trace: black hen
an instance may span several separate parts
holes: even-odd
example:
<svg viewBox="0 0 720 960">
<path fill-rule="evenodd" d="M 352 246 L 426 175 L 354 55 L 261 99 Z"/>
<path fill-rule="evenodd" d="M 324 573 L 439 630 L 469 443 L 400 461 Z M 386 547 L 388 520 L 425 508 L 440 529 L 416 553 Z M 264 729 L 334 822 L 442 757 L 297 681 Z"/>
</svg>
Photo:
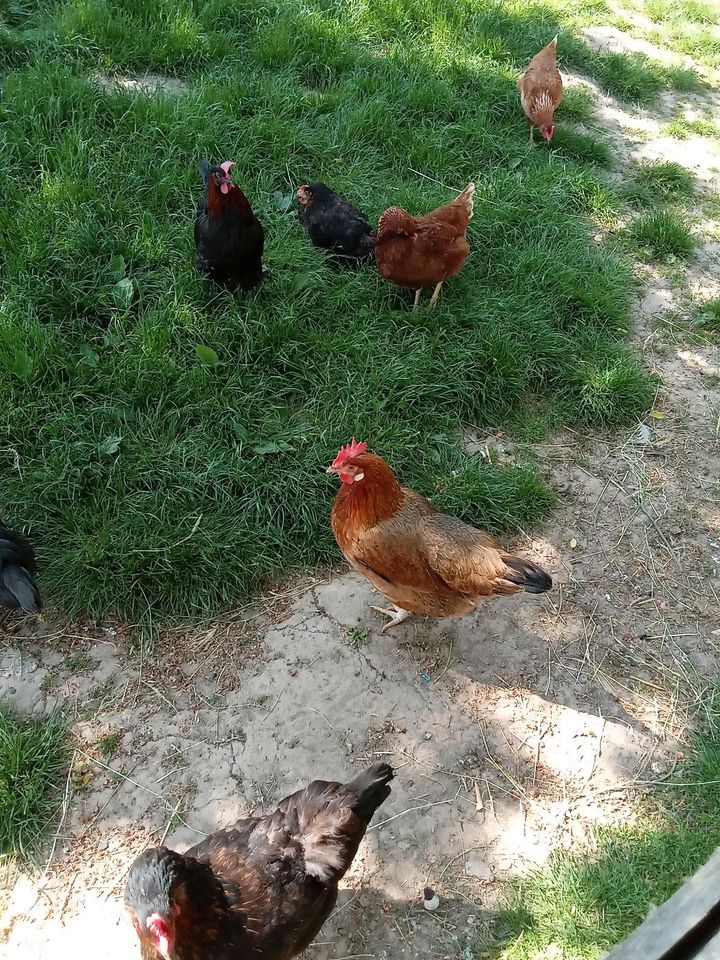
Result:
<svg viewBox="0 0 720 960">
<path fill-rule="evenodd" d="M 337 885 L 353 861 L 372 816 L 389 795 L 393 771 L 387 764 L 376 764 L 346 783 L 318 781 L 284 799 L 274 813 L 264 818 L 248 818 L 217 832 L 182 855 L 161 846 L 143 852 L 130 869 L 124 901 L 140 939 L 142 960 L 247 960 L 288 960 L 306 949 L 331 913 L 337 898 Z"/>
<path fill-rule="evenodd" d="M 42 607 L 42 598 L 34 577 L 37 569 L 33 550 L 30 544 L 20 535 L 0 525 L 0 607 L 12 609 L 22 609 L 29 612 L 39 612 Z"/>
<path fill-rule="evenodd" d="M 214 281 L 230 290 L 240 289 L 249 290 L 262 280 L 262 257 L 264 246 L 264 231 L 244 194 L 234 183 L 231 176 L 232 160 L 213 167 L 204 160 L 199 167 L 206 185 L 206 194 L 199 202 L 194 231 L 197 250 L 196 265 L 199 271 Z"/>
<path fill-rule="evenodd" d="M 352 260 L 374 259 L 375 251 L 375 233 L 366 216 L 346 199 L 335 194 L 323 182 L 317 182 L 302 186 L 296 191 L 300 206 L 299 218 L 306 230 L 314 246 L 328 250 L 340 257 Z"/>
</svg>

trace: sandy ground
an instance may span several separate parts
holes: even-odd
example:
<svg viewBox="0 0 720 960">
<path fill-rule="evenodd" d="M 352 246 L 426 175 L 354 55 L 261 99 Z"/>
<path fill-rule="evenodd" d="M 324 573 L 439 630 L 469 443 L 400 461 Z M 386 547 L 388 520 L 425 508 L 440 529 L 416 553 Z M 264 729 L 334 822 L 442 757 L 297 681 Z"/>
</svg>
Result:
<svg viewBox="0 0 720 960">
<path fill-rule="evenodd" d="M 380 757 L 394 764 L 398 778 L 344 883 L 337 911 L 307 954 L 318 960 L 379 957 L 470 958 L 502 893 L 502 881 L 545 861 L 553 849 L 578 843 L 594 825 L 630 817 L 629 798 L 637 786 L 667 778 L 695 701 L 718 675 L 718 597 L 720 562 L 720 350 L 686 323 L 698 301 L 720 293 L 719 226 L 703 213 L 704 196 L 720 186 L 718 144 L 665 138 L 660 127 L 677 109 L 716 104 L 716 98 L 666 94 L 655 111 L 631 111 L 597 92 L 594 123 L 611 138 L 618 155 L 617 176 L 633 158 L 664 157 L 686 163 L 699 178 L 696 231 L 702 243 L 690 266 L 657 271 L 640 266 L 634 340 L 663 383 L 648 421 L 613 434 L 563 432 L 531 451 L 560 497 L 549 523 L 515 546 L 551 569 L 557 586 L 549 596 L 498 601 L 463 620 L 433 623 L 415 619 L 382 636 L 370 586 L 351 573 L 293 582 L 258 605 L 193 632 L 165 631 L 151 657 L 143 660 L 131 648 L 122 626 L 68 624 L 50 614 L 44 626 L 16 619 L 2 638 L 0 693 L 21 710 L 41 712 L 59 703 L 73 716 L 77 744 L 61 820 L 47 865 L 12 878 L 1 930 L 16 959 L 138 956 L 135 939 L 119 903 L 126 869 L 141 849 L 162 839 L 179 849 L 239 815 L 269 810 L 278 799 L 314 777 L 344 778 Z M 526 455 L 499 434 L 480 439 L 490 455 L 507 464 Z M 441 909 L 429 915 L 419 902 L 425 882 L 441 892 Z M 117 752 L 105 757 L 97 743 L 104 734 L 118 733 Z"/>
</svg>

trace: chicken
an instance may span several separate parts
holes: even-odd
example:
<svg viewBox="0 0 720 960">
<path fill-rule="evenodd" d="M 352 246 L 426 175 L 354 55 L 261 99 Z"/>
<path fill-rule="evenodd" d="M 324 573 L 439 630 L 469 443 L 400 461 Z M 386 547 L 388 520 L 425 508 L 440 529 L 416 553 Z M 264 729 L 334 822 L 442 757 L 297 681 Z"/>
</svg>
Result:
<svg viewBox="0 0 720 960">
<path fill-rule="evenodd" d="M 327 471 L 338 475 L 342 483 L 332 508 L 331 523 L 337 543 L 348 562 L 390 600 L 395 610 L 373 607 L 391 618 L 382 631 L 402 622 L 413 612 L 438 617 L 463 615 L 493 596 L 509 596 L 523 591 L 536 594 L 548 591 L 552 585 L 551 577 L 536 564 L 507 552 L 494 537 L 438 510 L 425 498 L 399 484 L 388 464 L 379 456 L 367 452 L 367 443 L 353 442 L 342 448 Z"/>
<path fill-rule="evenodd" d="M 244 194 L 234 183 L 231 174 L 232 160 L 214 167 L 204 160 L 199 167 L 206 185 L 206 194 L 199 202 L 194 231 L 197 252 L 196 265 L 199 271 L 214 281 L 230 290 L 249 290 L 263 279 L 262 256 L 264 248 L 264 231 Z"/>
<path fill-rule="evenodd" d="M 296 193 L 300 205 L 299 216 L 300 221 L 305 228 L 314 246 L 332 251 L 337 256 L 351 260 L 361 260 L 374 258 L 375 234 L 366 216 L 346 199 L 337 195 L 321 182 L 316 182 L 300 187 Z"/>
<path fill-rule="evenodd" d="M 530 144 L 534 145 L 534 130 L 536 126 L 545 140 L 550 141 L 554 132 L 554 114 L 563 97 L 563 86 L 561 76 L 557 68 L 557 35 L 552 41 L 533 57 L 526 71 L 519 79 L 517 85 L 520 92 L 521 103 L 530 129 Z"/>
<path fill-rule="evenodd" d="M 124 898 L 125 906 L 139 936 L 142 960 L 288 960 L 307 948 L 330 914 L 337 899 L 339 881 L 350 867 L 373 814 L 391 793 L 389 783 L 395 775 L 389 765 L 382 763 L 369 767 L 347 783 L 317 781 L 284 799 L 275 812 L 263 818 L 248 818 L 215 833 L 183 854 L 161 847 L 149 849 L 138 857 L 129 871 Z"/>
<path fill-rule="evenodd" d="M 470 249 L 466 237 L 468 223 L 472 216 L 475 185 L 471 182 L 457 198 L 423 216 L 415 217 L 399 207 L 388 208 L 381 216 L 378 226 L 375 249 L 377 265 L 383 277 L 399 285 L 416 290 L 413 310 L 418 308 L 423 286 L 436 285 L 430 303 L 431 308 L 436 304 L 443 282 L 460 271 Z"/>
<path fill-rule="evenodd" d="M 42 608 L 42 599 L 35 578 L 37 568 L 33 548 L 20 534 L 0 525 L 0 607 L 38 613 Z"/>
</svg>

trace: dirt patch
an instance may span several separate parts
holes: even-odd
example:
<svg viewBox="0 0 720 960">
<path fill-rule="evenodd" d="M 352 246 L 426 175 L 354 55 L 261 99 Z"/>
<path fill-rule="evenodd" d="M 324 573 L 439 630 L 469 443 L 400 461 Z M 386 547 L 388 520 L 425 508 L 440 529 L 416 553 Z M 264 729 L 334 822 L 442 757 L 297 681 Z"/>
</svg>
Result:
<svg viewBox="0 0 720 960">
<path fill-rule="evenodd" d="M 552 570 L 558 586 L 545 598 L 498 601 L 463 620 L 432 623 L 417 618 L 382 636 L 370 586 L 351 573 L 294 583 L 271 597 L 268 610 L 247 611 L 196 632 L 166 631 L 151 656 L 139 656 L 119 626 L 16 622 L 3 639 L 1 694 L 21 709 L 38 712 L 60 703 L 73 715 L 77 750 L 52 859 L 35 874 L 18 876 L 4 921 L 5 935 L 17 958 L 86 954 L 100 943 L 105 958 L 134 956 L 136 948 L 118 900 L 128 865 L 144 846 L 162 839 L 179 849 L 239 815 L 269 809 L 283 796 L 315 776 L 343 777 L 382 757 L 397 767 L 397 781 L 343 886 L 339 907 L 311 951 L 318 960 L 352 956 L 459 957 L 486 927 L 503 879 L 542 863 L 556 846 L 575 844 L 593 825 L 626 819 L 630 790 L 671 776 L 677 739 L 682 736 L 696 701 L 718 676 L 718 590 L 720 586 L 720 359 L 717 344 L 688 327 L 693 295 L 720 285 L 718 250 L 699 221 L 702 248 L 688 270 L 670 274 L 639 267 L 644 286 L 636 305 L 635 343 L 664 383 L 648 420 L 618 433 L 583 435 L 568 429 L 533 451 L 560 495 L 552 521 L 517 546 Z M 595 123 L 613 135 L 621 169 L 645 146 L 664 157 L 662 142 L 631 134 L 657 119 L 598 95 Z M 428 882 L 440 892 L 441 908 L 431 915 L 422 909 L 421 890 Z M 719 186 L 710 162 L 703 167 L 708 188 Z M 661 101 L 660 114 L 673 115 L 678 98 Z M 502 456 L 511 461 L 516 452 L 506 443 Z"/>
</svg>

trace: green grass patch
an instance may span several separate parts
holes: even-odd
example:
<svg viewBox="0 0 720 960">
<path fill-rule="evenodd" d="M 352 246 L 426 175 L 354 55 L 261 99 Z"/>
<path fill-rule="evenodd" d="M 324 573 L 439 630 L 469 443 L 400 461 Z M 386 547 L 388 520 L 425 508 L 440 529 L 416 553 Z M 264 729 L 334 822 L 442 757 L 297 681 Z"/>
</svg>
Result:
<svg viewBox="0 0 720 960">
<path fill-rule="evenodd" d="M 688 198 L 694 196 L 694 179 L 691 173 L 680 164 L 672 162 L 644 162 L 636 165 L 633 176 L 636 184 L 645 189 L 658 200 L 676 200 Z"/>
<path fill-rule="evenodd" d="M 720 20 L 720 14 L 716 4 L 705 0 L 647 0 L 646 7 L 647 14 L 651 19 L 662 22 L 669 21 L 673 22 L 684 21 L 695 23 L 717 24 Z"/>
<path fill-rule="evenodd" d="M 667 126 L 667 133 L 671 136 L 681 139 L 685 139 L 695 136 L 705 137 L 711 139 L 720 138 L 720 125 L 711 116 L 689 118 L 684 115 L 677 115 Z"/>
<path fill-rule="evenodd" d="M 711 330 L 716 330 L 720 331 L 720 297 L 703 302 L 697 306 L 694 325 Z"/>
<path fill-rule="evenodd" d="M 195 4 L 185 0 L 88 0 L 25 6 L 5 27 L 11 39 L 2 96 L 0 239 L 4 260 L 0 285 L 0 513 L 27 527 L 39 549 L 44 587 L 72 612 L 116 610 L 145 625 L 165 615 L 193 616 L 236 603 L 271 578 L 338 558 L 327 518 L 336 486 L 323 472 L 339 445 L 355 435 L 389 458 L 403 480 L 468 519 L 500 531 L 539 522 L 553 498 L 531 469 L 498 471 L 465 454 L 459 441 L 463 427 L 508 424 L 529 404 L 553 403 L 564 421 L 615 424 L 631 421 L 651 402 L 654 387 L 623 342 L 629 319 L 630 271 L 622 253 L 596 242 L 597 221 L 612 218 L 618 200 L 595 170 L 612 159 L 608 144 L 573 130 L 573 119 L 588 115 L 585 95 L 570 95 L 553 144 L 530 151 L 514 80 L 532 55 L 559 30 L 563 59 L 633 97 L 646 98 L 666 82 L 656 68 L 634 58 L 596 55 L 564 25 L 563 12 L 539 3 L 501 3 L 480 7 L 470 0 L 388 0 L 369 6 L 343 0 L 314 0 L 302 6 L 269 0 Z M 335 270 L 309 243 L 286 203 L 298 184 L 321 178 L 363 206 L 374 221 L 392 203 L 420 213 L 446 201 L 472 178 L 478 186 L 469 235 L 472 253 L 462 273 L 447 284 L 436 312 L 410 313 L 411 294 L 385 283 L 374 270 Z M 234 173 L 266 227 L 268 278 L 251 296 L 231 298 L 209 287 L 193 270 L 192 223 L 201 185 L 196 163 L 204 157 L 236 160 Z M 149 70 L 184 79 L 189 92 L 172 96 L 105 91 L 89 79 L 97 73 Z"/>
<path fill-rule="evenodd" d="M 595 830 L 591 848 L 554 854 L 547 867 L 530 875 L 520 884 L 509 906 L 499 916 L 497 941 L 489 955 L 486 948 L 481 954 L 499 960 L 597 960 L 643 921 L 652 907 L 665 902 L 710 856 L 720 841 L 717 811 L 720 800 L 720 700 L 716 697 L 672 779 L 675 785 L 663 786 L 639 806 L 637 820 L 622 826 Z"/>
<path fill-rule="evenodd" d="M 16 856 L 26 859 L 32 857 L 47 835 L 51 824 L 59 809 L 62 797 L 63 774 L 69 761 L 69 753 L 66 724 L 58 713 L 25 721 L 3 707 L 0 711 L 0 858 Z"/>
<path fill-rule="evenodd" d="M 658 210 L 641 216 L 634 220 L 628 229 L 628 233 L 641 248 L 642 252 L 650 259 L 662 261 L 672 258 L 686 259 L 693 253 L 696 243 L 694 237 L 681 217 L 669 210 Z"/>
<path fill-rule="evenodd" d="M 120 747 L 121 737 L 119 731 L 110 731 L 98 739 L 97 743 L 97 747 L 104 759 L 108 760 L 113 758 L 117 754 Z"/>
</svg>

